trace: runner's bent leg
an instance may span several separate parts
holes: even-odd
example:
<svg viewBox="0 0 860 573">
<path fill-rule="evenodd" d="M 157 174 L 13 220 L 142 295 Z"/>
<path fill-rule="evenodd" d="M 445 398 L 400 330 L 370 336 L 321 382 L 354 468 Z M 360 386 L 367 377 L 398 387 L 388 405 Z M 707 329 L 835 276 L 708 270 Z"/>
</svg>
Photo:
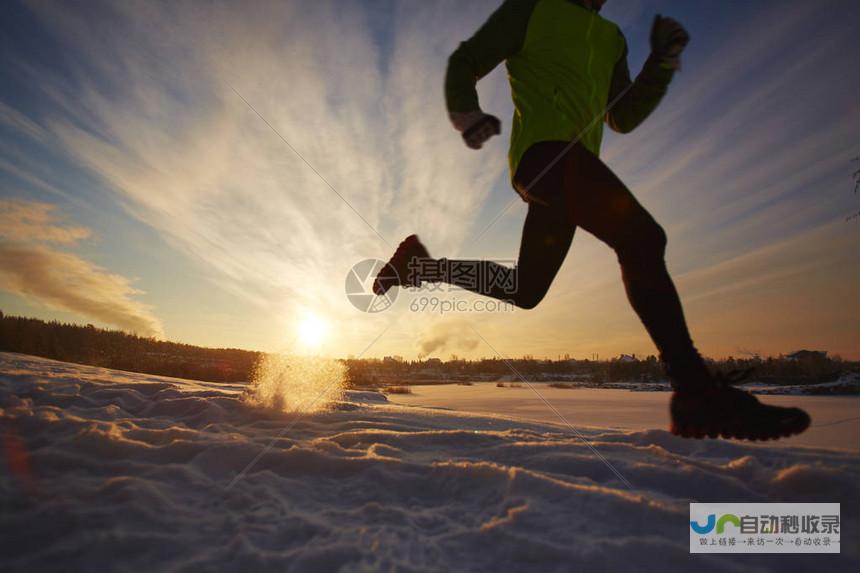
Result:
<svg viewBox="0 0 860 573">
<path fill-rule="evenodd" d="M 530 204 L 523 229 L 519 257 L 515 267 L 505 267 L 493 261 L 440 259 L 446 282 L 489 297 L 511 302 L 518 307 L 528 309 L 534 308 L 544 297 L 563 262 L 571 244 L 575 228 L 559 215 L 558 211 L 536 204 Z"/>
<path fill-rule="evenodd" d="M 534 202 L 530 202 L 523 229 L 518 260 L 515 268 L 505 267 L 492 261 L 456 260 L 443 259 L 439 262 L 446 266 L 444 281 L 477 293 L 510 302 L 521 308 L 532 309 L 543 299 L 562 264 L 571 245 L 575 228 L 568 220 L 563 208 L 562 171 L 551 171 L 537 180 L 530 193 L 551 205 L 547 206 Z M 521 189 L 530 186 L 555 156 L 551 153 L 555 148 L 554 141 L 533 145 L 521 160 L 515 179 L 516 185 Z M 509 277 L 508 281 L 475 281 L 472 275 L 462 270 L 477 269 L 482 277 Z"/>
</svg>

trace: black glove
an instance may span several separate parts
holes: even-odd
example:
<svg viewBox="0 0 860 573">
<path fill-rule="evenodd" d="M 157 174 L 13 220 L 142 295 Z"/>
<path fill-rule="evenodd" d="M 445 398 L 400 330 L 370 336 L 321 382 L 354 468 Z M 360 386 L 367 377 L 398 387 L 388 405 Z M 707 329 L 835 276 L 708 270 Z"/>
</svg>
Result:
<svg viewBox="0 0 860 573">
<path fill-rule="evenodd" d="M 463 139 L 467 146 L 473 149 L 480 149 L 487 140 L 494 135 L 501 133 L 501 123 L 499 119 L 494 116 L 477 111 L 463 113 L 457 112 L 453 112 L 449 114 L 452 123 L 457 130 L 461 132 Z"/>
<path fill-rule="evenodd" d="M 656 14 L 654 18 L 650 37 L 651 51 L 653 56 L 657 59 L 661 66 L 677 70 L 680 69 L 680 55 L 690 40 L 689 34 L 676 20 Z"/>
</svg>

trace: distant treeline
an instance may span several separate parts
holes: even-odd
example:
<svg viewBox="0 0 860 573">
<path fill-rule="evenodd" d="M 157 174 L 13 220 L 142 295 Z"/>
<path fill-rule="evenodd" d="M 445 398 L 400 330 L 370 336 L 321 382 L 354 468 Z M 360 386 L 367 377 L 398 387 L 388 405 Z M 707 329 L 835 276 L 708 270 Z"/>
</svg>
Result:
<svg viewBox="0 0 860 573">
<path fill-rule="evenodd" d="M 215 349 L 145 338 L 119 331 L 5 315 L 0 310 L 0 351 L 17 352 L 77 363 L 151 374 L 216 382 L 245 382 L 250 380 L 261 353 L 236 349 Z M 454 357 L 446 362 L 436 359 L 406 360 L 396 357 L 343 360 L 352 386 L 376 386 L 467 381 L 494 381 L 521 375 L 529 381 L 560 381 L 581 377 L 597 383 L 609 383 L 627 381 L 656 381 L 664 378 L 662 367 L 654 355 L 638 359 L 590 361 L 586 360 L 539 360 L 529 357 L 508 360 L 494 359 L 464 360 Z M 712 370 L 726 372 L 753 369 L 755 381 L 781 384 L 810 384 L 834 380 L 843 372 L 860 370 L 860 364 L 829 357 L 825 353 L 805 352 L 801 358 L 777 357 L 730 358 L 708 362 Z"/>
<path fill-rule="evenodd" d="M 520 376 L 529 381 L 554 381 L 581 378 L 600 384 L 635 381 L 654 382 L 665 379 L 662 366 L 654 355 L 639 359 L 625 360 L 537 360 L 532 358 L 510 359 L 455 360 L 443 361 L 436 360 L 418 361 L 365 359 L 359 360 L 346 360 L 353 385 L 381 385 L 397 383 L 420 383 L 444 381 L 491 381 L 506 377 L 516 381 Z M 835 380 L 845 371 L 860 371 L 860 363 L 846 362 L 837 357 L 812 355 L 797 359 L 782 357 L 729 358 L 717 361 L 708 360 L 709 368 L 715 372 L 741 372 L 752 369 L 752 376 L 756 381 L 777 384 L 813 384 Z"/>
<path fill-rule="evenodd" d="M 90 325 L 85 326 L 5 315 L 0 310 L 0 351 L 24 353 L 63 361 L 143 373 L 215 382 L 243 382 L 249 380 L 260 353 L 236 349 L 214 349 L 141 337 L 120 331 L 100 329 Z"/>
</svg>

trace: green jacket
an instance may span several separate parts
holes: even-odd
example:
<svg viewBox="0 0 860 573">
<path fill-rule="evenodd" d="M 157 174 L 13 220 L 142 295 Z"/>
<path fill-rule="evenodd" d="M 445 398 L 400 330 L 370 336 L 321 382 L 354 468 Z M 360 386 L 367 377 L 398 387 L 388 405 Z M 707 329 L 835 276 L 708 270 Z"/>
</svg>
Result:
<svg viewBox="0 0 860 573">
<path fill-rule="evenodd" d="M 569 141 L 579 137 L 586 148 L 598 155 L 603 131 L 602 118 L 616 131 L 626 133 L 638 126 L 653 111 L 665 93 L 674 72 L 649 58 L 632 86 L 627 63 L 627 46 L 623 35 L 617 26 L 575 0 L 505 0 L 482 27 L 450 56 L 445 81 L 446 104 L 449 112 L 464 112 L 480 110 L 475 83 L 502 62 L 506 61 L 514 106 L 509 157 L 510 172 L 512 178 L 525 151 L 534 143 L 551 140 Z M 607 111 L 608 104 L 618 99 Z"/>
</svg>

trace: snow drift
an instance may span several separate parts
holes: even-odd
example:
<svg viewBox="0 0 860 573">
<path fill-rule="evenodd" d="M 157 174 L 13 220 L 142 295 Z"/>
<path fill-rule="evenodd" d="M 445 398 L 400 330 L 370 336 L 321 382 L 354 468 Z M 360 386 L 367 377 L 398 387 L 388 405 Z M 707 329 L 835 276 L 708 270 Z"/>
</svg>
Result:
<svg viewBox="0 0 860 573">
<path fill-rule="evenodd" d="M 74 365 L 14 354 L 0 354 L 0 404 L 4 454 L 0 484 L 0 569 L 7 571 L 73 570 L 198 571 L 615 571 L 799 571 L 822 565 L 831 570 L 857 570 L 860 560 L 856 544 L 847 542 L 858 529 L 860 457 L 849 452 L 680 439 L 660 430 L 630 432 L 582 427 L 581 433 L 634 486 L 630 490 L 568 428 L 495 416 L 393 405 L 374 392 L 346 392 L 323 412 L 297 413 L 259 406 L 242 399 L 244 385 L 210 384 Z M 841 556 L 688 555 L 688 502 L 693 501 L 841 501 L 844 538 Z"/>
</svg>

